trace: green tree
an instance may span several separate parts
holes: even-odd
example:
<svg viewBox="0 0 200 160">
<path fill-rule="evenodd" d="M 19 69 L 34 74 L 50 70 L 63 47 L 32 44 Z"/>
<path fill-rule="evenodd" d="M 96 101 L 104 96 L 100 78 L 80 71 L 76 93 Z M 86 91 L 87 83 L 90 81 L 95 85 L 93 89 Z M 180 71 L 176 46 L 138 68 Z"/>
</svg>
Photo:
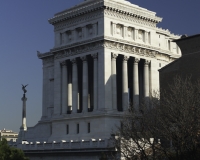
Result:
<svg viewBox="0 0 200 160">
<path fill-rule="evenodd" d="M 0 141 L 0 160 L 28 160 L 27 156 L 26 158 L 22 150 L 12 147 L 9 146 L 6 139 L 2 139 L 4 140 Z"/>
</svg>

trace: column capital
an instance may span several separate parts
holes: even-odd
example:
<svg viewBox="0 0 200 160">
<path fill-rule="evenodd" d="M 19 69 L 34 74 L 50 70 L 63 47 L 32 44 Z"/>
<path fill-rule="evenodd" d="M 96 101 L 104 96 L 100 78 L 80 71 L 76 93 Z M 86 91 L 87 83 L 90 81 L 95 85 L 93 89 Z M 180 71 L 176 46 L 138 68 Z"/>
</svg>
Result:
<svg viewBox="0 0 200 160">
<path fill-rule="evenodd" d="M 90 55 L 94 58 L 92 59 L 97 59 L 98 57 L 98 53 L 94 53 Z"/>
<path fill-rule="evenodd" d="M 128 61 L 129 57 L 130 56 L 125 56 L 124 54 L 123 61 Z"/>
<path fill-rule="evenodd" d="M 113 53 L 112 51 L 111 56 L 112 57 L 110 58 L 115 59 L 119 56 L 118 55 L 117 53 Z"/>
<path fill-rule="evenodd" d="M 60 64 L 62 66 L 66 66 L 67 64 L 67 62 L 65 61 L 61 61 Z"/>
<path fill-rule="evenodd" d="M 149 65 L 150 64 L 150 60 L 146 60 L 145 58 L 144 65 Z"/>
<path fill-rule="evenodd" d="M 76 64 L 77 60 L 76 62 L 76 58 L 71 59 L 69 60 L 73 63 L 71 64 Z"/>
<path fill-rule="evenodd" d="M 80 57 L 82 61 L 87 61 L 87 56 L 83 56 L 81 57 Z"/>
<path fill-rule="evenodd" d="M 137 58 L 135 57 L 134 59 L 134 63 L 139 63 L 140 59 L 141 58 Z"/>
</svg>

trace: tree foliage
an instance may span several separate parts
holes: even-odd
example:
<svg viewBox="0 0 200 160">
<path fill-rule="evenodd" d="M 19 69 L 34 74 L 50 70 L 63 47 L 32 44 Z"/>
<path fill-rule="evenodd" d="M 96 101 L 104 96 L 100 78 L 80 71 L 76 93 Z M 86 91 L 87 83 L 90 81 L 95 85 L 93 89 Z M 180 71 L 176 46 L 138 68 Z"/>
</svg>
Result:
<svg viewBox="0 0 200 160">
<path fill-rule="evenodd" d="M 28 158 L 26 158 L 22 150 L 15 148 L 9 146 L 6 139 L 2 139 L 4 140 L 0 141 L 0 160 L 28 160 Z"/>
<path fill-rule="evenodd" d="M 200 140 L 200 125 L 199 121 L 200 111 L 200 82 L 192 83 L 188 77 L 183 81 L 180 77 L 176 77 L 173 84 L 169 85 L 167 92 L 161 89 L 161 99 L 160 101 L 158 92 L 154 93 L 150 100 L 149 104 L 144 103 L 141 105 L 139 110 L 135 110 L 133 105 L 129 110 L 123 117 L 121 122 L 122 126 L 118 128 L 117 139 L 115 143 L 116 147 L 121 153 L 125 160 L 144 159 L 146 160 L 151 159 L 163 159 L 192 160 L 199 159 L 200 155 L 200 148 L 199 144 Z"/>
</svg>

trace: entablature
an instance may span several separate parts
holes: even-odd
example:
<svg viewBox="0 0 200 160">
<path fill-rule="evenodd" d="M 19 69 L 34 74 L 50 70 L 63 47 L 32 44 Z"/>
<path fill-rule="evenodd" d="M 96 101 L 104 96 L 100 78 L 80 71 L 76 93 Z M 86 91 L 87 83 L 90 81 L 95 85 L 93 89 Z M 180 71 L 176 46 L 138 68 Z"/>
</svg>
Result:
<svg viewBox="0 0 200 160">
<path fill-rule="evenodd" d="M 93 1 L 89 1 L 83 5 L 78 5 L 69 9 L 59 13 L 54 16 L 53 18 L 49 19 L 49 23 L 53 25 L 60 22 L 77 17 L 81 15 L 84 15 L 97 10 L 102 9 L 108 10 L 113 12 L 122 14 L 125 16 L 134 17 L 134 18 L 143 20 L 151 22 L 156 24 L 162 21 L 162 18 L 156 16 L 154 12 L 148 10 L 140 7 L 139 6 L 135 7 L 137 5 L 134 5 L 130 3 L 130 5 L 127 5 L 127 3 L 119 3 L 114 0 L 109 1 L 107 0 L 98 0 Z"/>
<path fill-rule="evenodd" d="M 104 1 L 93 1 L 93 3 L 91 3 L 88 5 L 76 7 L 74 7 L 70 9 L 64 11 L 57 14 L 55 14 L 55 16 L 53 18 L 49 19 L 49 23 L 53 25 L 56 23 L 64 21 L 68 19 L 69 19 L 80 16 L 80 15 L 87 14 L 94 11 L 101 9 L 104 7 L 103 2 Z"/>
<path fill-rule="evenodd" d="M 88 52 L 94 51 L 98 49 L 105 48 L 123 52 L 128 53 L 139 55 L 141 56 L 154 58 L 168 62 L 169 62 L 170 58 L 171 58 L 175 59 L 180 57 L 180 55 L 175 55 L 170 51 L 164 50 L 160 50 L 162 49 L 155 47 L 150 46 L 152 45 L 147 45 L 129 41 L 117 39 L 112 37 L 103 37 L 102 35 L 101 39 L 99 36 L 95 41 L 90 41 L 88 40 L 83 43 L 83 42 L 78 43 L 71 45 L 66 45 L 64 46 L 51 49 L 50 52 L 49 52 L 42 54 L 40 53 L 38 57 L 44 61 L 43 63 L 49 63 L 53 60 L 71 56 L 78 55 Z"/>
</svg>

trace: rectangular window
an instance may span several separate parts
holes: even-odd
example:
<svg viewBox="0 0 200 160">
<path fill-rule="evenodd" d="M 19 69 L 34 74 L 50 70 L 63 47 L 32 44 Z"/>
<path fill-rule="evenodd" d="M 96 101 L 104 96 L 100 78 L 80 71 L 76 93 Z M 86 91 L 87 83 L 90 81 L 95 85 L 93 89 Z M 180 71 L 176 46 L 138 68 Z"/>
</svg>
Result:
<svg viewBox="0 0 200 160">
<path fill-rule="evenodd" d="M 90 133 L 90 123 L 88 123 L 88 133 Z"/>
<path fill-rule="evenodd" d="M 69 125 L 67 123 L 66 128 L 66 134 L 69 134 Z"/>
<path fill-rule="evenodd" d="M 79 124 L 77 124 L 77 134 L 79 134 Z"/>
<path fill-rule="evenodd" d="M 161 63 L 159 63 L 159 67 L 161 67 Z"/>
</svg>

